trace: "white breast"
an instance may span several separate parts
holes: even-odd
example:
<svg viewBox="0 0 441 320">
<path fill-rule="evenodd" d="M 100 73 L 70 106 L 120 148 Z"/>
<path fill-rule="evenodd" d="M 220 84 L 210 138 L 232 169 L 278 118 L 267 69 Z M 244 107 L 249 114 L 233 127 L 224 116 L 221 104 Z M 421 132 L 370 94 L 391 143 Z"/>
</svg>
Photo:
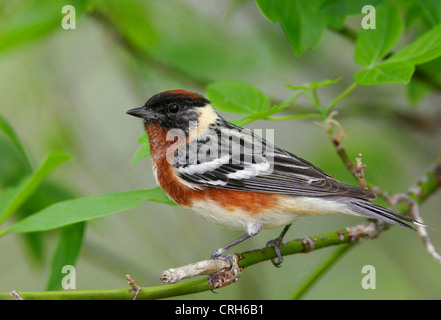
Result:
<svg viewBox="0 0 441 320">
<path fill-rule="evenodd" d="M 219 225 L 225 226 L 234 229 L 239 229 L 248 230 L 249 225 L 257 223 L 262 224 L 263 228 L 274 228 L 284 226 L 293 222 L 297 219 L 297 215 L 292 213 L 288 213 L 283 210 L 279 210 L 281 208 L 264 210 L 257 214 L 252 214 L 240 209 L 232 210 L 228 210 L 214 201 L 194 201 L 192 209 L 198 214 Z"/>
</svg>

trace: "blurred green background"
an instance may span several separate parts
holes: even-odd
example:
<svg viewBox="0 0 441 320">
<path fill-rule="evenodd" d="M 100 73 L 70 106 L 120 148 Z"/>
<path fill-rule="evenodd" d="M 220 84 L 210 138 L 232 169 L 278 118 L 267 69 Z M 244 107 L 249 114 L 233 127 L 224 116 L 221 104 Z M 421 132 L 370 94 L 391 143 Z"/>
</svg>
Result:
<svg viewBox="0 0 441 320">
<path fill-rule="evenodd" d="M 254 1 L 171 1 L 54 1 L 9 0 L 0 2 L 0 112 L 14 127 L 34 165 L 40 163 L 47 153 L 60 149 L 74 158 L 55 171 L 41 191 L 53 200 L 156 187 L 148 158 L 131 166 L 130 161 L 138 146 L 137 139 L 143 130 L 141 122 L 125 114 L 128 109 L 142 105 L 151 96 L 160 91 L 180 88 L 205 94 L 205 85 L 218 80 L 237 80 L 249 82 L 260 89 L 276 103 L 292 94 L 285 84 L 299 85 L 316 80 L 343 78 L 339 83 L 319 90 L 321 100 L 330 101 L 351 84 L 354 73 L 361 69 L 353 60 L 354 42 L 340 32 L 325 30 L 318 47 L 297 57 L 279 24 L 270 24 L 259 11 Z M 161 285 L 159 277 L 163 270 L 208 258 L 212 252 L 244 233 L 214 225 L 184 209 L 147 201 L 142 207 L 92 221 L 87 226 L 83 245 L 76 266 L 76 289 L 125 288 L 127 272 L 141 286 Z M 344 143 L 352 160 L 360 152 L 367 167 L 366 177 L 389 192 L 406 192 L 435 161 L 441 146 L 440 90 L 436 89 L 415 104 L 409 101 L 409 85 L 388 84 L 377 86 L 359 87 L 337 106 L 339 120 L 348 136 Z M 441 299 L 440 266 L 426 253 L 423 243 L 416 233 L 395 226 L 377 239 L 363 242 L 346 255 L 306 294 L 305 299 Z M 181 297 L 187 299 L 285 299 L 309 272 L 335 248 L 329 248 L 315 252 L 287 257 L 279 270 L 266 262 L 246 269 L 237 283 L 218 291 L 218 296 L 208 292 Z M 50 260 L 57 240 L 58 231 L 27 237 L 10 233 L 0 239 L 0 291 L 43 291 L 48 280 Z M 259 121 L 249 124 L 249 128 L 274 128 L 276 144 L 314 163 L 343 182 L 356 184 L 339 159 L 325 130 L 309 119 L 273 122 Z M 360 218 L 339 216 L 300 219 L 286 236 L 286 240 L 335 230 L 362 222 Z M 26 171 L 26 165 L 7 138 L 0 134 L 0 189 L 13 184 Z M 441 249 L 441 199 L 439 191 L 422 205 L 422 213 L 435 245 Z M 234 248 L 239 252 L 264 246 L 267 241 L 277 236 L 280 230 L 268 230 Z M 76 30 L 64 30 L 61 26 L 63 4 L 73 4 L 77 10 Z M 364 290 L 361 285 L 363 265 L 373 265 L 376 269 L 376 290 Z M 307 99 L 300 99 L 286 114 L 310 110 Z M 21 210 L 33 212 L 45 205 L 41 197 Z M 357 28 L 360 17 L 347 19 L 347 25 Z M 230 120 L 239 115 L 222 114 Z"/>
</svg>

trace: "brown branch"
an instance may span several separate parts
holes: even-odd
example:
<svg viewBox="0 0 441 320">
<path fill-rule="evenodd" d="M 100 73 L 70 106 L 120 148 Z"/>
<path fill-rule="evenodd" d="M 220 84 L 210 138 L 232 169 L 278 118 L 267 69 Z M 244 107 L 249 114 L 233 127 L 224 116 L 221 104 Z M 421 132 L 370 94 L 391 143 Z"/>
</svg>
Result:
<svg viewBox="0 0 441 320">
<path fill-rule="evenodd" d="M 133 279 L 132 279 L 130 275 L 126 275 L 126 278 L 131 288 L 130 287 L 129 291 L 134 293 L 132 300 L 136 300 L 138 296 L 141 291 L 141 288 L 138 286 L 136 284 Z"/>
<path fill-rule="evenodd" d="M 366 165 L 363 164 L 361 158 L 361 156 L 363 155 L 359 154 L 356 159 L 355 173 L 354 174 L 357 179 L 358 179 L 359 183 L 362 188 L 367 189 L 367 182 L 364 176 L 364 174 L 366 169 Z"/>
<path fill-rule="evenodd" d="M 198 262 L 175 268 L 171 268 L 167 270 L 162 273 L 160 278 L 162 282 L 169 284 L 176 283 L 184 279 L 190 278 L 201 275 L 210 275 L 218 273 L 232 268 L 230 261 L 237 261 L 237 256 L 232 254 L 231 259 L 221 259 L 203 260 Z"/>
<path fill-rule="evenodd" d="M 356 163 L 354 164 L 347 154 L 345 147 L 342 145 L 341 141 L 346 138 L 346 134 L 345 134 L 341 125 L 335 118 L 337 111 L 332 111 L 327 118 L 324 123 L 325 128 L 328 134 L 329 135 L 338 155 L 343 162 L 345 166 L 349 171 L 358 181 L 361 187 L 370 190 L 382 198 L 387 199 L 388 193 L 387 191 L 383 191 L 378 187 L 369 182 L 365 179 L 364 174 L 366 167 L 361 160 L 361 155 L 360 153 L 356 159 Z M 337 133 L 335 133 L 334 126 L 337 130 Z"/>
<path fill-rule="evenodd" d="M 424 224 L 420 212 L 418 203 L 423 201 L 429 194 L 424 189 L 428 184 L 435 188 L 434 190 L 438 189 L 441 183 L 441 151 L 439 154 L 435 166 L 427 173 L 425 177 L 418 182 L 417 185 L 409 189 L 407 194 L 395 194 L 389 195 L 389 193 L 382 191 L 377 187 L 367 182 L 364 176 L 366 165 L 362 165 L 361 154 L 356 158 L 356 164 L 354 165 L 347 155 L 345 148 L 341 145 L 341 140 L 346 138 L 342 127 L 338 121 L 334 119 L 335 113 L 330 113 L 325 126 L 336 149 L 336 151 L 351 174 L 358 180 L 361 187 L 370 189 L 371 191 L 387 200 L 392 206 L 396 206 L 399 201 L 406 200 L 408 204 L 408 208 L 401 211 L 407 215 Z M 441 256 L 436 250 L 426 229 L 420 225 L 416 227 L 425 245 L 428 252 L 437 262 L 441 264 Z M 333 127 L 338 128 L 338 134 L 335 134 Z"/>
<path fill-rule="evenodd" d="M 419 204 L 407 194 L 395 194 L 389 197 L 391 203 L 395 206 L 402 200 L 406 201 L 410 206 L 408 213 L 410 217 L 424 225 L 424 222 L 421 215 L 420 211 Z M 437 251 L 427 231 L 427 228 L 423 226 L 417 225 L 417 229 L 419 234 L 423 241 L 427 251 L 432 258 L 440 264 L 441 264 L 441 255 Z"/>
</svg>

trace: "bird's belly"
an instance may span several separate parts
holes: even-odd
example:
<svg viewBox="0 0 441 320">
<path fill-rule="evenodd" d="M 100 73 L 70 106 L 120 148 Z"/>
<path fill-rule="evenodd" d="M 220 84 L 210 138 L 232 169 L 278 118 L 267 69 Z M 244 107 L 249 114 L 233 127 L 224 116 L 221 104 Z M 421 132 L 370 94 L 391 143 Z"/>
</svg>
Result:
<svg viewBox="0 0 441 320">
<path fill-rule="evenodd" d="M 193 201 L 191 209 L 195 211 L 198 214 L 219 225 L 225 226 L 234 229 L 241 229 L 246 230 L 249 225 L 253 223 L 260 223 L 265 229 L 280 227 L 293 223 L 298 216 L 292 213 L 287 213 L 277 208 L 261 208 L 255 212 L 251 212 L 238 207 L 233 209 L 231 208 L 227 208 L 221 204 L 211 200 L 209 201 Z"/>
<path fill-rule="evenodd" d="M 358 215 L 347 207 L 344 202 L 338 201 L 338 197 L 318 197 L 296 196 L 282 196 L 279 200 L 279 206 L 283 211 L 289 213 L 293 213 L 302 216 L 327 215 L 332 214 L 343 214 Z"/>
<path fill-rule="evenodd" d="M 266 229 L 284 226 L 292 223 L 300 217 L 305 216 L 337 214 L 355 214 L 342 203 L 327 198 L 315 197 L 291 196 L 284 196 L 278 195 L 276 203 L 271 206 L 257 205 L 250 212 L 249 208 L 238 207 L 227 207 L 229 206 L 213 200 L 197 201 L 193 201 L 191 208 L 198 214 L 220 225 L 235 229 L 242 229 L 247 230 L 247 226 L 251 223 L 260 223 Z"/>
</svg>

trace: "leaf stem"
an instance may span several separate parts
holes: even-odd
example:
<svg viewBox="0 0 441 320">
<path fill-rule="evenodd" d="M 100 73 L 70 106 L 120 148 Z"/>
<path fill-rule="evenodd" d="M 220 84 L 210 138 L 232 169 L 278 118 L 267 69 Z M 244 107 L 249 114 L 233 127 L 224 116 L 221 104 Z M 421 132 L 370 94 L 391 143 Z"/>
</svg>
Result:
<svg viewBox="0 0 441 320">
<path fill-rule="evenodd" d="M 289 298 L 289 299 L 293 300 L 297 300 L 302 298 L 311 287 L 336 263 L 343 255 L 345 253 L 353 246 L 349 244 L 345 244 L 338 247 L 334 252 L 327 256 L 323 262 L 311 272 L 307 278 L 298 286 Z"/>
<path fill-rule="evenodd" d="M 356 83 L 353 83 L 336 98 L 326 107 L 325 114 L 327 115 L 338 102 L 339 102 L 350 93 L 358 86 Z"/>
<path fill-rule="evenodd" d="M 320 101 L 317 93 L 317 88 L 313 88 L 312 90 L 313 94 L 313 100 L 316 107 L 316 108 L 320 110 L 322 114 L 323 111 L 321 107 Z"/>
<path fill-rule="evenodd" d="M 281 121 L 297 119 L 311 118 L 315 118 L 319 119 L 321 117 L 317 114 L 315 113 L 311 113 L 309 114 L 300 114 L 284 116 L 274 117 L 267 117 L 266 120 L 275 121 Z"/>
</svg>

